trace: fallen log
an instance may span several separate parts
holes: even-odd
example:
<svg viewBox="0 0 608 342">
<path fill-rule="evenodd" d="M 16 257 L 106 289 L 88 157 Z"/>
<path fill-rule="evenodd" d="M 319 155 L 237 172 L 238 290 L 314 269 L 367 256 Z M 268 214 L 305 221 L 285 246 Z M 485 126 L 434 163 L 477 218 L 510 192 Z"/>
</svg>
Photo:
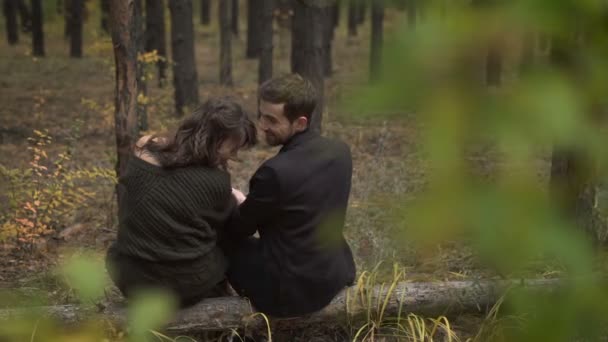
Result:
<svg viewBox="0 0 608 342">
<path fill-rule="evenodd" d="M 272 327 L 294 328 L 308 325 L 331 322 L 346 322 L 354 320 L 363 315 L 371 315 L 376 319 L 400 316 L 404 317 L 411 313 L 426 317 L 436 317 L 440 315 L 454 315 L 464 313 L 486 313 L 504 294 L 508 289 L 515 288 L 533 291 L 553 291 L 559 286 L 559 279 L 523 279 L 521 280 L 426 282 L 403 282 L 386 285 L 378 285 L 370 289 L 353 286 L 344 290 L 324 309 L 306 316 L 284 319 L 271 319 Z M 248 327 L 256 329 L 264 326 L 265 322 L 260 315 L 255 315 L 254 309 L 246 298 L 238 297 L 208 298 L 192 307 L 178 311 L 165 329 L 168 333 L 177 333 L 212 330 L 236 329 Z M 98 315 L 120 325 L 127 324 L 126 307 L 114 304 L 109 304 L 104 306 L 86 307 L 75 305 L 66 305 L 31 308 L 8 309 L 0 310 L 0 322 L 33 314 L 43 318 L 49 318 L 70 324 L 77 323 Z"/>
</svg>

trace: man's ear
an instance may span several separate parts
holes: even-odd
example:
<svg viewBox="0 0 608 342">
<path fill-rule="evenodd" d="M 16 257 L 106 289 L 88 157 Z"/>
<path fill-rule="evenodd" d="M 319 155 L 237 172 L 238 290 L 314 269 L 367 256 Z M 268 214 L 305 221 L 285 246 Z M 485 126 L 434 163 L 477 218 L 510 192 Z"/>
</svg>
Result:
<svg viewBox="0 0 608 342">
<path fill-rule="evenodd" d="M 296 131 L 300 132 L 306 130 L 308 126 L 308 119 L 304 116 L 299 116 L 294 122 L 294 126 L 296 130 Z"/>
</svg>

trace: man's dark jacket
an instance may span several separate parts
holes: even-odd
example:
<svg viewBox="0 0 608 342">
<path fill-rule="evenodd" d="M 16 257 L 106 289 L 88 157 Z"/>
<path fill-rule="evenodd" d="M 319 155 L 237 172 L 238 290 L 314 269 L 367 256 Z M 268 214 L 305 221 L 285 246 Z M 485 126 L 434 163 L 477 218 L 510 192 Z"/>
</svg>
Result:
<svg viewBox="0 0 608 342">
<path fill-rule="evenodd" d="M 230 233 L 246 239 L 249 246 L 233 246 L 234 250 L 226 253 L 233 256 L 228 276 L 237 291 L 249 297 L 257 309 L 275 316 L 295 316 L 313 312 L 325 307 L 339 291 L 354 281 L 355 267 L 351 251 L 343 236 L 343 230 L 348 200 L 351 187 L 352 161 L 349 147 L 342 142 L 324 137 L 311 130 L 294 135 L 282 148 L 276 156 L 266 161 L 251 178 L 247 199 L 239 207 L 230 225 Z M 260 240 L 247 238 L 258 230 Z"/>
</svg>

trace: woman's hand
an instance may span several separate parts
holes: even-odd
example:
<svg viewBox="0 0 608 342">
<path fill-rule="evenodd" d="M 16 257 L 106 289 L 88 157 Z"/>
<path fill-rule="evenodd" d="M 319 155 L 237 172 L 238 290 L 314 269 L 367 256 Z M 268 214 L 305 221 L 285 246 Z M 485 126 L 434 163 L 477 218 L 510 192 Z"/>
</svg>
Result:
<svg viewBox="0 0 608 342">
<path fill-rule="evenodd" d="M 233 188 L 232 189 L 232 194 L 236 199 L 238 205 L 245 201 L 246 197 L 240 190 Z"/>
</svg>

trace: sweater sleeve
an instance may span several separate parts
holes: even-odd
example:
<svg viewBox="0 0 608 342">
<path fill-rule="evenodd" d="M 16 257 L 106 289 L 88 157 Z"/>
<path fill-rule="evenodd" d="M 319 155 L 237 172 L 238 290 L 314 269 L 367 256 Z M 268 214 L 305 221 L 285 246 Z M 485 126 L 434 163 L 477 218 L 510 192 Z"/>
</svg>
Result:
<svg viewBox="0 0 608 342">
<path fill-rule="evenodd" d="M 274 170 L 267 166 L 262 166 L 253 176 L 250 182 L 250 191 L 246 199 L 233 213 L 230 221 L 228 227 L 230 234 L 242 237 L 246 237 L 254 234 L 260 227 L 264 227 L 274 216 L 277 212 L 279 200 L 279 192 L 280 188 L 278 179 Z"/>
</svg>

